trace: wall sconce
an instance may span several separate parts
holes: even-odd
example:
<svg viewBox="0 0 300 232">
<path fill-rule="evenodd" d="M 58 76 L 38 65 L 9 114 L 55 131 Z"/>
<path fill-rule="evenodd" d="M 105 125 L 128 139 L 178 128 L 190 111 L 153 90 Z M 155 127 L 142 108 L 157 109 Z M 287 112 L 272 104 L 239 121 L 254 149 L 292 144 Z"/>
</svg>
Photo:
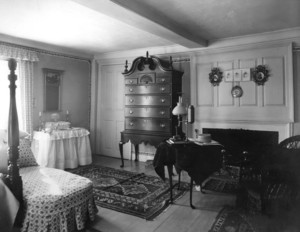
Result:
<svg viewBox="0 0 300 232">
<path fill-rule="evenodd" d="M 70 114 L 69 116 L 69 110 L 67 110 L 66 113 L 66 117 L 65 118 L 66 122 L 70 122 L 69 121 L 70 117 L 69 119 Z"/>
<path fill-rule="evenodd" d="M 39 131 L 42 131 L 44 128 L 44 122 L 42 112 L 39 112 Z"/>
</svg>

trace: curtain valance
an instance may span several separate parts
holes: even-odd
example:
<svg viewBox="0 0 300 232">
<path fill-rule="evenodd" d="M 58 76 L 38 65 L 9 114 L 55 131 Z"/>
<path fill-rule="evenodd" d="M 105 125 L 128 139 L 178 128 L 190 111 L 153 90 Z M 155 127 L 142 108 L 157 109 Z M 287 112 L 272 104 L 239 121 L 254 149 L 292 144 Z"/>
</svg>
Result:
<svg viewBox="0 0 300 232">
<path fill-rule="evenodd" d="M 14 47 L 2 44 L 0 44 L 0 58 L 6 59 L 9 58 L 13 58 L 17 60 L 28 61 L 33 61 L 31 62 L 39 61 L 39 59 L 37 54 L 35 51 L 31 51 L 24 48 L 22 48 Z"/>
</svg>

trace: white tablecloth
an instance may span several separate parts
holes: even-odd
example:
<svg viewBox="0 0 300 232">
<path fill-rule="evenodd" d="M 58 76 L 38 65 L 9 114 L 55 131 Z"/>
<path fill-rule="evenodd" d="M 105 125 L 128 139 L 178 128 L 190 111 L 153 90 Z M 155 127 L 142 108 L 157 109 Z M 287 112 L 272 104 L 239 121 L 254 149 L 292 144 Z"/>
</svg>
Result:
<svg viewBox="0 0 300 232">
<path fill-rule="evenodd" d="M 59 168 L 57 169 L 75 168 L 79 165 L 86 165 L 92 163 L 92 159 L 89 136 L 89 132 L 83 128 L 73 128 L 66 130 L 54 130 L 50 132 L 45 132 L 35 131 L 34 134 L 32 144 L 32 150 L 37 162 L 41 166 L 46 167 Z"/>
</svg>

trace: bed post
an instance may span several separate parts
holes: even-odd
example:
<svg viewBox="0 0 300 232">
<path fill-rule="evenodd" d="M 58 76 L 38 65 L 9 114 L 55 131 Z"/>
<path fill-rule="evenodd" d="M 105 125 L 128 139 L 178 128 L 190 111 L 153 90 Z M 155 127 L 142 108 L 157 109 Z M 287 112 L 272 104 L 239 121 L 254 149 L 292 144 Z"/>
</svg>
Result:
<svg viewBox="0 0 300 232">
<path fill-rule="evenodd" d="M 19 202 L 21 207 L 23 203 L 23 188 L 22 179 L 19 173 L 19 168 L 17 162 L 19 155 L 19 128 L 17 111 L 16 104 L 16 96 L 15 92 L 16 88 L 15 82 L 17 79 L 17 75 L 15 74 L 15 70 L 17 66 L 17 61 L 11 58 L 8 62 L 8 64 L 10 71 L 8 78 L 10 82 L 9 89 L 10 87 L 10 103 L 8 123 L 8 168 L 7 183 L 12 192 L 15 196 Z"/>
</svg>

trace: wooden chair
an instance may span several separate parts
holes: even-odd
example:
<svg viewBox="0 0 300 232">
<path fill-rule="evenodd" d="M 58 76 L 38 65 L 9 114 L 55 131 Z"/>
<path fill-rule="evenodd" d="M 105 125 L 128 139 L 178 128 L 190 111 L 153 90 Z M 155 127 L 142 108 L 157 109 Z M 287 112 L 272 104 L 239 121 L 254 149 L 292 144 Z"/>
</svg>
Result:
<svg viewBox="0 0 300 232">
<path fill-rule="evenodd" d="M 275 213 L 279 210 L 288 209 L 299 204 L 300 180 L 300 173 L 299 169 L 300 165 L 300 134 L 286 139 L 279 143 L 275 149 L 264 155 L 260 165 L 261 165 L 260 171 L 250 175 L 258 177 L 253 181 L 244 181 L 243 186 L 244 194 L 246 194 L 246 208 L 251 211 L 260 211 L 264 213 L 271 214 Z"/>
</svg>

